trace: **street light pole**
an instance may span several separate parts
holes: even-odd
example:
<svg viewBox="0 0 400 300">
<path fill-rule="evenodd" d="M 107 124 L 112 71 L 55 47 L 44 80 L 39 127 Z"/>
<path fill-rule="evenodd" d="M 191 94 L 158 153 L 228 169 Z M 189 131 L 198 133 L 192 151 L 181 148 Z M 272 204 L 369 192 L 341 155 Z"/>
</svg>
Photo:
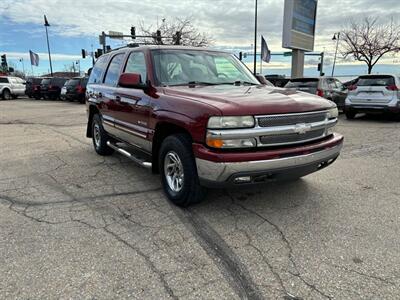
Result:
<svg viewBox="0 0 400 300">
<path fill-rule="evenodd" d="M 332 71 L 332 78 L 334 75 L 335 67 L 336 63 L 338 48 L 340 37 L 340 32 L 336 33 L 335 33 L 333 38 L 331 39 L 337 42 L 336 45 L 336 49 L 335 53 L 333 66 Z M 337 39 L 336 37 L 337 34 Z"/>
<path fill-rule="evenodd" d="M 256 74 L 256 66 L 257 60 L 256 56 L 257 48 L 257 25 L 258 7 L 258 0 L 255 0 L 255 23 L 254 40 L 254 70 L 253 72 L 255 76 Z"/>
<path fill-rule="evenodd" d="M 48 49 L 48 53 L 50 66 L 50 72 L 52 77 L 53 75 L 52 63 L 51 58 L 50 48 L 49 44 L 48 31 L 47 27 L 51 26 L 50 25 L 47 20 L 46 16 L 44 14 L 44 24 L 46 32 L 47 45 Z"/>
</svg>

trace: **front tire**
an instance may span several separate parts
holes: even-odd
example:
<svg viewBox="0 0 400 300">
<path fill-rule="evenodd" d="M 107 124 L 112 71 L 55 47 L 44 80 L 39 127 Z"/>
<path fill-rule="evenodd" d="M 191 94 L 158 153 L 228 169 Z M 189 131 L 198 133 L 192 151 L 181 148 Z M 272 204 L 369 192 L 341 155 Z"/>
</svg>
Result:
<svg viewBox="0 0 400 300">
<path fill-rule="evenodd" d="M 176 205 L 184 207 L 197 203 L 203 200 L 205 196 L 205 189 L 200 185 L 193 153 L 191 140 L 189 136 L 185 134 L 176 134 L 167 137 L 162 143 L 159 154 L 159 165 L 162 183 L 164 191 L 167 197 Z"/>
<path fill-rule="evenodd" d="M 356 112 L 349 110 L 345 110 L 345 114 L 347 119 L 352 120 L 355 118 L 356 114 Z"/>
<path fill-rule="evenodd" d="M 107 141 L 110 140 L 107 134 L 102 125 L 101 119 L 100 115 L 97 114 L 93 116 L 92 125 L 92 137 L 94 148 L 97 154 L 104 156 L 106 156 L 111 155 L 114 151 L 113 149 L 107 146 Z"/>
</svg>

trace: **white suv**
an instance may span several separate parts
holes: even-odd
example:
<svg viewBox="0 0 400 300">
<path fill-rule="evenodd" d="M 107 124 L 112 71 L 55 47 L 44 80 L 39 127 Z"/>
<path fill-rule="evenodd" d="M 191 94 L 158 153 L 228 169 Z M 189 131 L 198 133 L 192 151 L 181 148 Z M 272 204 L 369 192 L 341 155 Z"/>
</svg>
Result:
<svg viewBox="0 0 400 300">
<path fill-rule="evenodd" d="M 20 78 L 16 77 L 8 76 L 0 76 L 0 94 L 1 98 L 5 100 L 9 100 L 13 98 L 17 98 L 18 96 L 22 96 L 25 94 L 26 84 L 25 86 L 25 81 Z"/>
<path fill-rule="evenodd" d="M 349 92 L 345 102 L 345 114 L 348 119 L 353 119 L 358 112 L 388 112 L 400 114 L 400 77 L 396 75 L 367 75 L 363 76 L 360 76 L 356 84 L 349 87 Z"/>
</svg>

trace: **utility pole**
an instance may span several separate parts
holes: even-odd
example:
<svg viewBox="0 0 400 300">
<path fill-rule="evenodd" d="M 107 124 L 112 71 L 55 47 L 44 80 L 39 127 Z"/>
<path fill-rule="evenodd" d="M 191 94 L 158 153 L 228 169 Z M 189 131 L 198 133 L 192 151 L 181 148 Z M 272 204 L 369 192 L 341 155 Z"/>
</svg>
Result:
<svg viewBox="0 0 400 300">
<path fill-rule="evenodd" d="M 332 71 L 332 76 L 333 78 L 334 74 L 336 63 L 338 48 L 339 43 L 340 39 L 340 32 L 336 33 L 335 33 L 332 39 L 334 42 L 336 39 L 336 49 L 335 53 L 333 66 Z"/>
<path fill-rule="evenodd" d="M 258 6 L 258 0 L 255 0 L 255 23 L 254 40 L 254 68 L 253 72 L 255 76 L 256 74 L 256 66 L 257 60 L 256 56 L 257 48 L 257 24 Z"/>
<path fill-rule="evenodd" d="M 44 24 L 46 32 L 47 45 L 48 49 L 48 53 L 50 66 L 50 72 L 52 77 L 53 75 L 52 63 L 51 58 L 50 48 L 49 44 L 48 31 L 47 27 L 51 26 L 50 25 L 47 20 L 46 15 L 44 15 Z"/>
</svg>

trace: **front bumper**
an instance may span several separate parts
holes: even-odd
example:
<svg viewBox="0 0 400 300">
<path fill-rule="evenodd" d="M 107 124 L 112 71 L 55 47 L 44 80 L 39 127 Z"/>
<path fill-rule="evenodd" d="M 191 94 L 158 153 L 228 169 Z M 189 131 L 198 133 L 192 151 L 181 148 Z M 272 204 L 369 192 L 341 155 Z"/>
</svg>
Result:
<svg viewBox="0 0 400 300">
<path fill-rule="evenodd" d="M 343 137 L 339 135 L 335 134 L 330 141 L 325 141 L 318 146 L 318 143 L 303 147 L 303 149 L 297 148 L 299 151 L 295 153 L 289 154 L 282 150 L 280 155 L 278 150 L 263 151 L 266 159 L 242 161 L 220 161 L 224 159 L 219 156 L 218 161 L 214 161 L 196 157 L 197 171 L 202 185 L 210 187 L 233 186 L 231 185 L 262 183 L 268 181 L 301 177 L 319 170 L 329 165 L 336 160 L 340 153 L 343 143 Z"/>
</svg>

